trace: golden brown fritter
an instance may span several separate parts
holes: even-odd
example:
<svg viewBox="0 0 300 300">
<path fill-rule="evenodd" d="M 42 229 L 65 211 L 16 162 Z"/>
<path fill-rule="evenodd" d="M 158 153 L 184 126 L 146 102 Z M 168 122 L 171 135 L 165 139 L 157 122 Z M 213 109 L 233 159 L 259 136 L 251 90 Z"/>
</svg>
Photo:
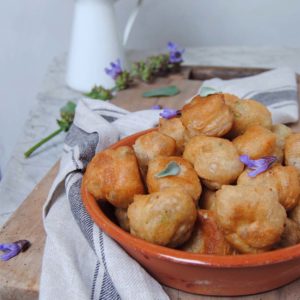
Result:
<svg viewBox="0 0 300 300">
<path fill-rule="evenodd" d="M 187 144 L 183 153 L 183 157 L 192 163 L 199 177 L 203 179 L 203 183 L 210 189 L 217 189 L 221 187 L 221 185 L 233 183 L 241 173 L 243 171 L 244 165 L 240 162 L 238 152 L 230 141 L 221 138 L 202 136 L 198 136 L 191 139 Z"/>
<path fill-rule="evenodd" d="M 226 240 L 223 233 L 219 227 L 216 221 L 215 216 L 213 212 L 208 210 L 198 210 L 198 218 L 196 223 L 191 237 L 183 246 L 181 250 L 189 252 L 201 254 L 224 255 L 228 255 L 233 254 L 233 250 L 229 243 Z"/>
<path fill-rule="evenodd" d="M 292 134 L 292 129 L 287 126 L 283 124 L 277 124 L 272 126 L 271 130 L 276 136 L 276 143 L 279 148 L 284 149 L 285 145 L 286 138 Z"/>
<path fill-rule="evenodd" d="M 248 155 L 252 159 L 258 159 L 265 156 L 269 156 L 273 154 L 275 150 L 276 146 L 276 135 L 269 130 L 263 127 L 257 125 L 253 125 L 255 126 L 248 127 L 244 134 L 237 137 L 232 141 L 237 150 L 240 155 Z"/>
<path fill-rule="evenodd" d="M 205 188 L 202 192 L 201 199 L 200 197 L 199 205 L 202 209 L 214 211 L 215 210 L 216 198 L 216 191 L 213 191 L 207 188 Z"/>
<path fill-rule="evenodd" d="M 171 188 L 176 187 L 181 188 L 192 197 L 197 205 L 202 189 L 201 184 L 197 174 L 192 165 L 186 160 L 181 157 L 171 156 L 169 157 L 158 157 L 150 161 L 148 167 L 147 180 L 146 180 L 149 193 L 152 193 L 160 191 L 166 188 Z M 180 168 L 180 174 L 173 176 L 169 176 L 158 178 L 157 179 L 156 175 L 167 167 L 167 165 L 172 162 L 175 162 Z"/>
<path fill-rule="evenodd" d="M 224 98 L 225 104 L 231 108 L 233 106 L 239 101 L 240 101 L 240 98 L 232 94 L 225 93 L 223 94 Z"/>
<path fill-rule="evenodd" d="M 186 130 L 181 121 L 180 118 L 174 118 L 168 119 L 160 118 L 159 123 L 159 132 L 160 132 L 174 139 L 176 142 L 177 155 L 181 155 L 183 151 L 184 147 L 185 139 L 185 132 Z"/>
<path fill-rule="evenodd" d="M 234 117 L 233 125 L 228 135 L 231 139 L 232 138 L 236 137 L 242 134 L 250 127 L 254 125 L 258 125 L 271 130 L 272 121 L 271 114 L 266 107 L 262 104 L 254 100 L 250 99 L 238 100 L 227 96 L 225 98 L 225 102 L 230 108 L 232 112 Z"/>
<path fill-rule="evenodd" d="M 188 104 L 184 105 L 181 111 L 181 120 L 183 124 L 187 129 L 190 136 L 205 135 L 211 136 L 215 136 L 219 137 L 224 135 L 231 129 L 233 121 L 233 116 L 229 108 L 225 103 L 223 94 L 215 94 L 206 97 L 202 97 L 198 96 L 194 97 L 192 101 Z"/>
<path fill-rule="evenodd" d="M 119 226 L 123 229 L 128 232 L 130 231 L 129 222 L 129 220 L 127 214 L 127 209 L 121 208 L 116 208 L 115 211 L 115 215 L 118 221 Z"/>
<path fill-rule="evenodd" d="M 299 197 L 297 205 L 289 212 L 289 217 L 294 221 L 300 226 L 300 197 Z"/>
<path fill-rule="evenodd" d="M 273 155 L 276 156 L 278 162 L 281 163 L 283 162 L 284 155 L 284 151 L 285 141 L 286 139 L 292 132 L 290 128 L 283 124 L 277 124 L 272 126 L 271 130 L 276 136 L 276 147 L 274 152 Z"/>
<path fill-rule="evenodd" d="M 251 177 L 247 174 L 250 170 L 245 170 L 239 177 L 237 181 L 238 185 L 261 185 L 267 188 L 275 189 L 278 194 L 278 198 L 281 205 L 287 210 L 291 210 L 297 205 L 300 194 L 300 184 L 297 171 L 293 166 L 288 166 L 274 165 L 273 167 L 255 177 Z"/>
<path fill-rule="evenodd" d="M 143 135 L 138 138 L 133 146 L 136 155 L 141 169 L 144 175 L 146 175 L 148 164 L 150 160 L 158 156 L 171 156 L 176 154 L 176 143 L 174 139 L 166 135 L 156 131 Z"/>
<path fill-rule="evenodd" d="M 282 233 L 281 239 L 278 246 L 281 247 L 286 247 L 295 245 L 299 243 L 300 243 L 300 226 L 294 221 L 288 218 L 287 217 L 286 221 L 283 234 Z"/>
<path fill-rule="evenodd" d="M 285 157 L 285 164 L 288 165 L 296 167 L 300 175 L 300 133 L 294 133 L 296 134 L 291 134 L 291 135 L 287 137 L 285 144 L 285 153 L 284 151 Z"/>
<path fill-rule="evenodd" d="M 158 192 L 147 195 L 136 195 L 134 198 L 134 202 L 128 207 L 128 214 L 130 226 L 130 233 L 149 242 L 164 246 L 175 247 L 179 246 L 189 239 L 193 229 L 193 227 L 197 217 L 197 211 L 193 200 L 186 192 L 179 188 L 169 188 Z"/>
<path fill-rule="evenodd" d="M 96 154 L 87 167 L 84 177 L 88 192 L 90 193 L 98 200 L 102 199 L 107 200 L 116 207 L 127 208 L 128 206 L 133 200 L 134 195 L 144 193 L 144 186 L 142 182 L 136 157 L 132 148 L 127 146 L 123 146 L 116 149 L 108 149 Z"/>
<path fill-rule="evenodd" d="M 222 229 L 228 242 L 241 253 L 256 253 L 266 251 L 279 241 L 284 229 L 284 225 L 286 220 L 286 214 L 285 210 L 278 200 L 277 192 L 262 186 L 239 185 L 237 186 L 223 186 L 216 194 L 217 199 L 216 204 L 216 215 L 218 222 Z"/>
</svg>

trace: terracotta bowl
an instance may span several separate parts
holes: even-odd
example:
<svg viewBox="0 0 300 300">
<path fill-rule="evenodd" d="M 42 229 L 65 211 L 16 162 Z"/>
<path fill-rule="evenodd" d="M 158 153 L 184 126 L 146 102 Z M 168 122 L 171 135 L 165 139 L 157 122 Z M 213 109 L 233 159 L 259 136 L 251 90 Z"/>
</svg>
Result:
<svg viewBox="0 0 300 300">
<path fill-rule="evenodd" d="M 253 294 L 270 290 L 284 285 L 300 277 L 300 244 L 295 246 L 259 254 L 228 256 L 202 255 L 189 253 L 152 244 L 137 238 L 124 231 L 117 225 L 113 215 L 113 208 L 103 202 L 101 205 L 87 191 L 83 181 L 81 192 L 83 202 L 88 212 L 96 224 L 107 234 L 116 241 L 154 277 L 161 283 L 167 286 L 192 293 L 208 295 L 216 295 L 229 296 Z M 126 145 L 133 145 L 136 139 L 140 136 L 148 132 L 147 130 L 128 137 L 111 146 L 110 148 L 115 148 Z"/>
</svg>

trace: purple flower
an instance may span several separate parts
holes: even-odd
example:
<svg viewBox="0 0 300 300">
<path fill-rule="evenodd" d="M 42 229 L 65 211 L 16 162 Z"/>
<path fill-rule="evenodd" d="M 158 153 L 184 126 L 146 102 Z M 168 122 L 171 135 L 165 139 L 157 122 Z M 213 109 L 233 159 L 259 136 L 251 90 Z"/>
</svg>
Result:
<svg viewBox="0 0 300 300">
<path fill-rule="evenodd" d="M 150 108 L 153 110 L 158 110 L 162 109 L 162 106 L 160 105 L 155 105 Z"/>
<path fill-rule="evenodd" d="M 169 52 L 169 62 L 173 64 L 179 63 L 183 62 L 182 54 L 184 53 L 185 49 L 179 49 L 177 44 L 176 44 L 172 42 L 168 42 L 168 45 L 167 45 Z"/>
<path fill-rule="evenodd" d="M 123 71 L 121 66 L 121 62 L 120 59 L 117 59 L 117 61 L 115 63 L 113 62 L 110 63 L 111 69 L 107 68 L 105 68 L 105 70 L 106 74 L 110 76 L 111 78 L 115 80 Z"/>
<path fill-rule="evenodd" d="M 169 108 L 164 108 L 162 112 L 161 111 L 160 116 L 166 119 L 170 119 L 177 116 L 180 116 L 181 114 L 180 110 L 173 109 Z"/>
<path fill-rule="evenodd" d="M 0 244 L 0 251 L 4 252 L 4 254 L 0 256 L 0 259 L 4 261 L 6 261 L 16 256 L 22 251 L 23 251 L 27 250 L 30 245 L 30 242 L 26 240 L 20 240 L 13 243 L 6 243 Z"/>
<path fill-rule="evenodd" d="M 270 166 L 278 159 L 274 156 L 270 156 L 262 157 L 261 159 L 253 160 L 247 155 L 241 155 L 240 157 L 240 161 L 246 165 L 246 166 L 252 170 L 247 174 L 251 177 L 254 177 L 270 168 Z"/>
</svg>

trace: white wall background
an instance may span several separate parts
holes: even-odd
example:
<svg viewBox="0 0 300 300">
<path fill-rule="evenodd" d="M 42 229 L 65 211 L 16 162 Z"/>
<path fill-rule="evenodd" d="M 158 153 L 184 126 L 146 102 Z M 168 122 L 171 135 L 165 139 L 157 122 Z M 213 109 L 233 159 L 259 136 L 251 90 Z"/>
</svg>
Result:
<svg viewBox="0 0 300 300">
<path fill-rule="evenodd" d="M 235 46 L 277 46 L 300 47 L 300 0 L 254 0 L 250 1 L 238 0 L 144 0 L 144 4 L 139 14 L 128 42 L 127 48 L 144 49 L 165 47 L 166 42 L 170 40 L 177 42 L 184 47 L 193 46 L 216 46 L 220 45 Z M 47 68 L 53 57 L 68 50 L 74 0 L 2 0 L 0 12 L 0 165 L 3 169 L 20 134 L 28 112 L 33 104 L 35 96 L 39 89 Z M 128 16 L 137 0 L 121 0 L 116 5 L 116 9 L 120 31 L 124 28 Z"/>
</svg>

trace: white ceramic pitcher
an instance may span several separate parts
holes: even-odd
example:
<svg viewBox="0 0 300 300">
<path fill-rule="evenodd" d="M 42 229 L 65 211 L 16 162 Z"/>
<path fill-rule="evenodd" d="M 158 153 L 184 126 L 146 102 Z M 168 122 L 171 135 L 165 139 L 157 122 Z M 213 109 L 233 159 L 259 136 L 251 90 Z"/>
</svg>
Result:
<svg viewBox="0 0 300 300">
<path fill-rule="evenodd" d="M 77 90 L 84 92 L 89 92 L 94 85 L 101 85 L 107 88 L 114 87 L 114 81 L 105 73 L 104 69 L 109 66 L 110 62 L 113 62 L 120 58 L 122 67 L 126 68 L 127 65 L 124 50 L 124 46 L 126 42 L 142 1 L 138 0 L 135 8 L 128 20 L 124 33 L 123 44 L 121 42 L 117 27 L 116 16 L 114 8 L 114 4 L 117 0 L 75 0 L 75 6 L 71 42 L 68 59 L 68 63 L 66 79 L 68 85 Z"/>
</svg>

